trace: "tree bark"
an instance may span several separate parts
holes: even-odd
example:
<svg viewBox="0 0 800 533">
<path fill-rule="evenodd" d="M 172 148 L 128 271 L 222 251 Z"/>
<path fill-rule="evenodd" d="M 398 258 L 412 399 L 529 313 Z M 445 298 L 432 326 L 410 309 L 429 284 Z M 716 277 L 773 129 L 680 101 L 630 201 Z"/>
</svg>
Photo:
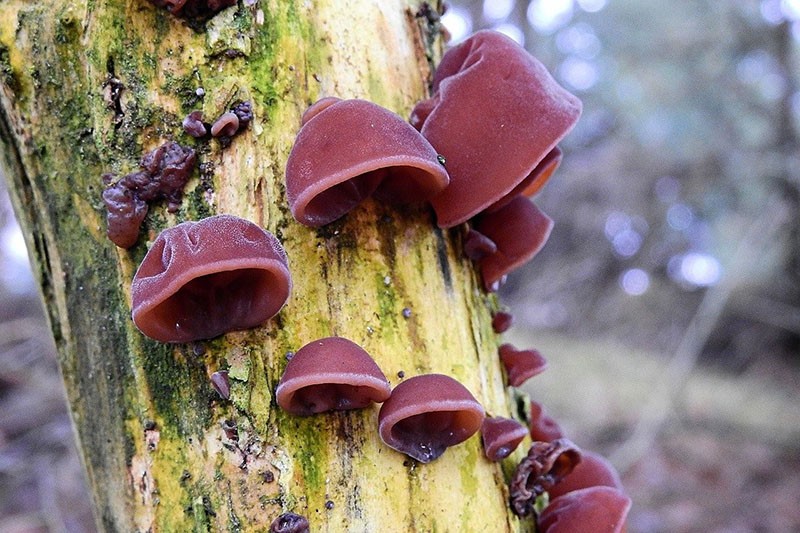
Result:
<svg viewBox="0 0 800 533">
<path fill-rule="evenodd" d="M 277 409 L 273 394 L 289 352 L 314 339 L 337 334 L 352 339 L 372 354 L 394 387 L 404 377 L 430 372 L 449 374 L 465 384 L 493 416 L 526 411 L 512 389 L 505 386 L 489 317 L 497 301 L 483 293 L 471 263 L 462 257 L 460 231 L 440 231 L 428 206 L 398 209 L 369 201 L 338 222 L 316 230 L 296 224 L 288 211 L 283 184 L 284 166 L 305 107 L 321 96 L 362 97 L 406 116 L 415 102 L 425 96 L 436 46 L 428 46 L 429 24 L 414 17 L 419 2 L 404 0 L 262 0 L 226 9 L 201 26 L 189 24 L 142 0 L 5 0 L 0 8 L 0 138 L 3 165 L 50 320 L 78 438 L 93 493 L 99 527 L 108 531 L 262 531 L 283 511 L 306 515 L 313 531 L 515 531 L 532 528 L 509 512 L 506 479 L 525 446 L 500 465 L 485 460 L 477 435 L 429 464 L 419 464 L 383 445 L 377 434 L 377 408 L 299 418 Z M 256 222 L 282 239 L 289 258 L 295 288 L 283 312 L 263 326 L 194 345 L 165 345 L 143 337 L 130 320 L 130 282 L 149 245 L 161 229 L 218 213 L 231 213 Z M 152 204 L 137 245 L 128 251 L 115 247 L 106 237 L 101 175 L 135 171 L 142 154 L 170 139 L 195 147 L 200 162 L 177 213 L 168 213 L 165 204 Z M 196 108 L 215 118 L 235 100 L 251 100 L 256 114 L 249 128 L 224 149 L 217 141 L 195 141 L 181 132 L 181 118 Z M 229 369 L 231 400 L 221 400 L 209 385 L 210 373 Z M 222 426 L 237 426 L 238 438 Z"/>
</svg>

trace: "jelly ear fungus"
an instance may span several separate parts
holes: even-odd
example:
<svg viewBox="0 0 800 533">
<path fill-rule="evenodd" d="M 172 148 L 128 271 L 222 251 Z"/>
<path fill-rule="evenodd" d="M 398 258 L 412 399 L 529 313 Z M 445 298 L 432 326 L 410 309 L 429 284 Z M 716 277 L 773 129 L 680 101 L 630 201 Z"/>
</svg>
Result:
<svg viewBox="0 0 800 533">
<path fill-rule="evenodd" d="M 426 374 L 409 378 L 395 387 L 390 398 L 382 405 L 379 415 L 379 432 L 382 440 L 390 447 L 424 464 L 439 458 L 448 447 L 461 443 L 479 430 L 485 416 L 482 406 L 460 382 L 448 376 L 440 374 Z"/>
<path fill-rule="evenodd" d="M 292 285 L 286 255 L 278 239 L 252 222 L 230 215 L 218 215 L 196 222 L 185 222 L 163 231 L 156 239 L 135 274 L 131 288 L 133 322 L 145 335 L 162 342 L 178 343 L 212 338 L 229 331 L 247 329 L 261 324 L 279 312 L 288 298 Z"/>
<path fill-rule="evenodd" d="M 340 337 L 328 337 L 308 343 L 297 351 L 289 361 L 276 389 L 276 400 L 280 407 L 291 414 L 305 416 L 333 410 L 347 410 L 364 408 L 374 402 L 379 403 L 383 402 L 391 395 L 391 389 L 387 379 L 370 355 L 362 348 L 350 340 Z"/>
<path fill-rule="evenodd" d="M 440 154 L 444 155 L 451 181 L 447 188 L 432 200 L 439 227 L 452 227 L 466 221 L 507 195 L 536 171 L 537 167 L 576 123 L 582 108 L 580 100 L 560 86 L 541 63 L 510 38 L 496 31 L 479 31 L 447 52 L 435 72 L 431 99 L 420 102 L 411 115 L 411 121 Z"/>
<path fill-rule="evenodd" d="M 371 102 L 355 99 L 349 100 L 327 97 L 312 105 L 302 118 L 303 123 L 287 161 L 286 174 L 286 192 L 292 214 L 299 223 L 314 227 L 323 226 L 341 217 L 374 193 L 384 200 L 400 203 L 424 202 L 442 190 L 449 182 L 449 177 L 438 160 L 438 154 L 423 137 L 399 116 Z"/>
</svg>

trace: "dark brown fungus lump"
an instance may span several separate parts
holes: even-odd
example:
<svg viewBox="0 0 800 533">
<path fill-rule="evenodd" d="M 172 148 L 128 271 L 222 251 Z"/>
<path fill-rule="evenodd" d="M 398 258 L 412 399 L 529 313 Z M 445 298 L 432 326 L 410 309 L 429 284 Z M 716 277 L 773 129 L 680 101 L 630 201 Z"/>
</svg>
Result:
<svg viewBox="0 0 800 533">
<path fill-rule="evenodd" d="M 544 408 L 540 403 L 530 400 L 530 432 L 531 438 L 535 441 L 551 442 L 564 437 L 564 432 L 559 423 L 545 412 Z"/>
<path fill-rule="evenodd" d="M 236 5 L 236 0 L 148 0 L 156 6 L 167 9 L 173 15 L 184 18 L 206 18 L 215 14 L 225 8 L 231 6 Z"/>
<path fill-rule="evenodd" d="M 387 379 L 370 355 L 362 348 L 350 340 L 340 337 L 328 337 L 308 343 L 297 351 L 288 363 L 276 389 L 276 399 L 279 406 L 291 414 L 305 416 L 333 410 L 346 410 L 363 408 L 374 402 L 381 403 L 390 397 L 391 389 Z"/>
<path fill-rule="evenodd" d="M 494 332 L 499 334 L 503 333 L 509 329 L 513 324 L 513 314 L 503 311 L 498 311 L 493 315 L 491 324 Z"/>
<path fill-rule="evenodd" d="M 106 175 L 102 178 L 108 186 L 103 192 L 102 197 L 107 210 L 107 236 L 120 248 L 130 248 L 137 242 L 140 227 L 148 210 L 148 203 L 164 199 L 168 200 L 168 210 L 172 212 L 177 210 L 181 201 L 183 188 L 188 180 L 196 162 L 196 156 L 193 150 L 170 141 L 144 155 L 140 161 L 141 170 L 127 175 L 115 181 L 111 175 Z"/>
<path fill-rule="evenodd" d="M 182 126 L 185 133 L 195 138 L 202 138 L 208 135 L 209 131 L 207 126 L 203 121 L 203 115 L 201 111 L 195 110 L 185 117 L 182 123 Z"/>
<path fill-rule="evenodd" d="M 474 229 L 496 243 L 497 251 L 482 258 L 477 264 L 483 279 L 484 288 L 488 291 L 497 290 L 507 274 L 529 261 L 542 249 L 552 231 L 553 221 L 524 196 L 518 196 L 505 206 L 493 212 L 483 214 L 474 220 Z"/>
<path fill-rule="evenodd" d="M 131 288 L 133 322 L 146 336 L 164 342 L 187 342 L 215 337 L 226 332 L 251 328 L 260 325 L 280 311 L 290 294 L 291 282 L 286 255 L 279 241 L 270 233 L 251 222 L 231 215 L 218 215 L 195 222 L 186 222 L 165 230 L 157 237 L 135 274 Z"/>
<path fill-rule="evenodd" d="M 487 458 L 492 461 L 499 461 L 508 457 L 528 434 L 528 429 L 518 422 L 512 419 L 500 417 L 486 417 L 483 422 L 481 428 L 481 435 L 484 448 L 484 452 Z"/>
<path fill-rule="evenodd" d="M 498 352 L 502 363 L 506 371 L 508 382 L 511 386 L 518 387 L 530 378 L 543 372 L 547 367 L 547 363 L 544 357 L 536 350 L 531 349 L 525 350 L 520 350 L 507 343 L 500 346 Z"/>
<path fill-rule="evenodd" d="M 422 463 L 427 463 L 440 457 L 446 448 L 463 442 L 479 430 L 485 416 L 482 406 L 460 382 L 448 376 L 440 374 L 427 374 L 412 377 L 397 385 L 388 400 L 382 405 L 379 415 L 379 432 L 382 440 L 390 447 Z"/>
<path fill-rule="evenodd" d="M 571 472 L 581 460 L 581 452 L 573 443 L 566 439 L 558 439 L 552 442 L 534 442 L 525 457 L 518 465 L 512 477 L 509 488 L 512 509 L 518 516 L 527 516 L 533 512 L 536 499 Z"/>
<path fill-rule="evenodd" d="M 621 491 L 611 487 L 603 486 L 595 486 L 570 492 L 551 500 L 539 516 L 537 522 L 537 531 L 544 533 L 595 533 L 600 531 L 611 533 L 623 533 L 626 529 L 626 518 L 632 503 L 630 498 Z"/>
<path fill-rule="evenodd" d="M 271 523 L 269 530 L 270 533 L 309 533 L 310 527 L 308 520 L 304 517 L 294 513 L 288 512 L 280 515 Z"/>
<path fill-rule="evenodd" d="M 303 117 L 303 123 L 287 161 L 286 174 L 286 190 L 290 208 L 295 219 L 308 226 L 319 227 L 339 219 L 375 192 L 382 200 L 400 203 L 424 202 L 442 190 L 450 182 L 446 172 L 438 161 L 437 153 L 424 138 L 398 115 L 373 103 L 358 99 L 344 100 L 328 97 L 313 105 Z"/>
<path fill-rule="evenodd" d="M 480 31 L 446 52 L 434 75 L 432 98 L 419 103 L 411 115 L 411 121 L 447 161 L 447 170 L 451 179 L 449 186 L 432 200 L 439 227 L 452 227 L 468 220 L 509 193 L 535 171 L 536 167 L 577 122 L 582 107 L 579 99 L 561 87 L 541 63 L 510 38 L 496 31 Z"/>
<path fill-rule="evenodd" d="M 619 474 L 607 459 L 598 453 L 584 450 L 582 454 L 582 460 L 570 473 L 548 491 L 551 500 L 573 491 L 595 486 L 606 486 L 622 491 L 624 490 Z"/>
</svg>

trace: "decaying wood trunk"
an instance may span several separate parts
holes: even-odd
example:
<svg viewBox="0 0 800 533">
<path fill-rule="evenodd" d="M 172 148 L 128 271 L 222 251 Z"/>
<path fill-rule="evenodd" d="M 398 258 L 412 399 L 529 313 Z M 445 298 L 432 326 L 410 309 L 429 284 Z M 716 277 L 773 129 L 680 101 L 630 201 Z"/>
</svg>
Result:
<svg viewBox="0 0 800 533">
<path fill-rule="evenodd" d="M 460 231 L 438 231 L 429 207 L 396 209 L 370 200 L 340 221 L 315 231 L 296 223 L 289 213 L 282 184 L 285 163 L 305 107 L 320 96 L 364 97 L 406 116 L 415 102 L 425 95 L 430 75 L 430 27 L 412 0 L 264 0 L 239 2 L 202 25 L 188 24 L 143 0 L 4 0 L 0 7 L 0 135 L 3 164 L 47 308 L 100 526 L 107 531 L 262 531 L 283 511 L 307 515 L 313 531 L 514 531 L 533 527 L 509 513 L 506 478 L 522 450 L 500 465 L 485 460 L 477 435 L 430 464 L 418 464 L 383 445 L 377 434 L 377 409 L 300 418 L 277 409 L 273 393 L 289 352 L 316 338 L 337 334 L 355 340 L 372 354 L 394 386 L 405 376 L 429 372 L 447 373 L 465 383 L 491 414 L 508 416 L 518 401 L 504 385 L 489 315 L 496 301 L 482 292 L 472 265 L 462 257 Z M 294 279 L 294 291 L 282 313 L 262 327 L 193 345 L 166 345 L 144 338 L 130 320 L 130 283 L 139 262 L 160 229 L 217 213 L 232 213 L 260 224 L 284 241 Z M 186 188 L 181 210 L 171 215 L 163 204 L 152 205 L 137 245 L 128 251 L 115 247 L 106 237 L 101 175 L 135 171 L 141 155 L 170 138 L 197 149 L 200 165 Z M 252 100 L 256 119 L 225 149 L 216 141 L 195 141 L 181 132 L 181 119 L 195 108 L 214 118 L 235 100 Z M 222 367 L 230 371 L 232 395 L 224 402 L 209 386 L 209 375 Z M 237 426 L 238 438 L 222 427 Z"/>
</svg>

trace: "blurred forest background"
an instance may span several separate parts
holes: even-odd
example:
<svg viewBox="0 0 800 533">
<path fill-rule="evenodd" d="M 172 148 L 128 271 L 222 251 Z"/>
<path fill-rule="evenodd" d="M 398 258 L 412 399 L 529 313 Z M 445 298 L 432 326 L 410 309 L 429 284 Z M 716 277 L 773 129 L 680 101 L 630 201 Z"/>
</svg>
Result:
<svg viewBox="0 0 800 533">
<path fill-rule="evenodd" d="M 800 224 L 800 0 L 676 0 L 668 3 L 639 0 L 466 0 L 450 2 L 442 21 L 455 44 L 477 29 L 496 28 L 523 44 L 584 102 L 584 115 L 562 145 L 565 161 L 535 202 L 557 222 L 547 246 L 527 267 L 511 276 L 499 296 L 515 317 L 515 325 L 503 340 L 540 349 L 550 362 L 549 370 L 529 382 L 528 392 L 554 416 L 578 445 L 605 453 L 616 464 L 634 501 L 628 532 L 800 532 Z M 0 189 L 0 532 L 93 531 L 90 509 L 58 375 L 55 354 L 18 228 L 4 189 Z"/>
</svg>

